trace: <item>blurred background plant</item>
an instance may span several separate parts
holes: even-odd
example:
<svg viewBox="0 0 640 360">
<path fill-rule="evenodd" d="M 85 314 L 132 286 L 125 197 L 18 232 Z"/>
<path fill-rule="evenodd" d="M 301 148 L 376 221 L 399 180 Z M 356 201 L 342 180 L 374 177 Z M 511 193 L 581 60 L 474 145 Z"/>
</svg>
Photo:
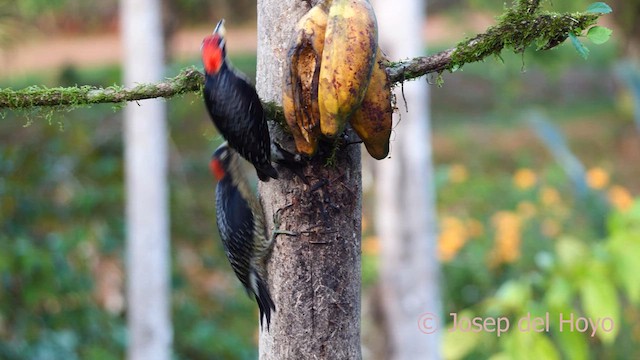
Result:
<svg viewBox="0 0 640 360">
<path fill-rule="evenodd" d="M 524 56 L 504 54 L 503 59 L 465 66 L 463 71 L 444 75 L 444 86 L 431 88 L 433 137 L 440 230 L 438 253 L 443 265 L 444 313 L 518 318 L 527 314 L 559 313 L 593 317 L 612 317 L 616 331 L 595 335 L 561 332 L 524 334 L 512 331 L 499 338 L 490 333 L 445 333 L 444 350 L 446 358 L 640 358 L 640 284 L 634 276 L 640 272 L 640 205 L 635 198 L 640 191 L 640 130 L 634 124 L 640 98 L 631 76 L 637 76 L 637 59 L 630 55 L 628 43 L 638 42 L 625 26 L 607 23 L 616 30 L 613 41 L 593 48 L 586 62 L 567 44 L 551 52 L 527 51 Z M 122 359 L 126 342 L 123 266 L 124 226 L 121 113 L 106 105 L 89 108 L 51 112 L 45 109 L 22 112 L 3 111 L 0 135 L 0 359 Z M 243 359 L 257 356 L 256 309 L 230 271 L 216 233 L 213 206 L 214 184 L 206 167 L 211 152 L 221 140 L 212 127 L 196 94 L 169 100 L 173 310 L 175 359 Z M 27 39 L 110 33 L 117 28 L 117 1 L 24 0 L 0 2 L 0 40 L 5 59 Z M 429 53 L 452 46 L 454 42 L 489 25 L 504 3 L 480 0 L 431 1 Z M 210 27 L 220 16 L 231 20 L 230 28 L 255 26 L 255 1 L 166 1 L 168 34 Z M 0 86 L 19 88 L 35 84 L 54 85 L 90 84 L 109 85 L 122 82 L 118 65 L 95 67 L 68 66 L 0 79 Z M 371 209 L 374 177 L 364 171 L 366 196 L 363 220 L 363 285 L 366 298 L 376 283 L 378 245 Z M 251 78 L 255 78 L 255 53 L 232 53 L 232 62 Z M 583 192 L 552 144 L 560 146 L 580 164 Z M 550 141 L 529 120 L 532 109 L 554 127 L 557 140 Z M 166 73 L 173 75 L 185 65 L 200 65 L 197 42 L 188 58 L 172 62 Z M 548 3 L 557 11 L 584 8 L 590 1 L 573 0 Z M 618 71 L 622 58 L 632 65 Z"/>
</svg>

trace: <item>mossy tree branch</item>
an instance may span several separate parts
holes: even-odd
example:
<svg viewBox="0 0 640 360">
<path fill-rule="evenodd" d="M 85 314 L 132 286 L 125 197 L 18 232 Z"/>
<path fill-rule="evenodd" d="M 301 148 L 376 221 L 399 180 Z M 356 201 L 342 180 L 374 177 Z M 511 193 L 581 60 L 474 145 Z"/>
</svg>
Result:
<svg viewBox="0 0 640 360">
<path fill-rule="evenodd" d="M 472 38 L 462 41 L 455 47 L 430 56 L 420 57 L 401 62 L 389 63 L 388 69 L 390 74 L 391 80 L 395 83 L 415 78 L 432 73 L 440 73 L 446 70 L 453 71 L 468 63 L 480 61 L 492 55 L 499 56 L 503 49 L 508 48 L 515 52 L 520 53 L 533 44 L 537 44 L 539 50 L 548 50 L 560 44 L 568 37 L 569 33 L 580 34 L 589 27 L 596 24 L 599 14 L 586 13 L 564 14 L 543 12 L 538 11 L 538 1 L 523 1 L 522 4 L 529 4 L 523 8 L 516 6 L 509 9 L 501 16 L 497 25 L 490 27 L 487 31 Z"/>
<path fill-rule="evenodd" d="M 500 17 L 497 25 L 489 28 L 486 32 L 461 42 L 455 47 L 436 54 L 398 62 L 389 62 L 387 66 L 392 82 L 396 83 L 417 78 L 429 74 L 456 70 L 466 64 L 482 60 L 491 55 L 498 56 L 506 47 L 519 54 L 535 43 L 540 51 L 550 49 L 562 43 L 570 33 L 578 35 L 596 23 L 601 14 L 585 13 L 555 13 L 540 11 L 539 0 L 523 0 L 516 3 Z M 157 84 L 142 84 L 130 89 L 115 86 L 103 88 L 89 86 L 49 88 L 34 86 L 19 90 L 7 89 L 0 89 L 0 109 L 21 109 L 46 106 L 77 106 L 101 103 L 121 103 L 159 97 L 168 98 L 184 93 L 202 91 L 204 75 L 192 67 L 183 70 L 179 75 Z M 281 107 L 269 103 L 266 108 L 271 118 L 277 119 L 282 116 Z"/>
<path fill-rule="evenodd" d="M 177 76 L 155 84 L 140 84 L 130 89 L 114 86 L 103 88 L 88 86 L 65 87 L 49 88 L 38 86 L 32 86 L 21 90 L 5 89 L 0 89 L 0 109 L 21 109 L 44 106 L 77 106 L 104 103 L 120 103 L 161 97 L 168 98 L 184 93 L 200 91 L 204 81 L 204 75 L 192 66 L 181 71 Z"/>
</svg>

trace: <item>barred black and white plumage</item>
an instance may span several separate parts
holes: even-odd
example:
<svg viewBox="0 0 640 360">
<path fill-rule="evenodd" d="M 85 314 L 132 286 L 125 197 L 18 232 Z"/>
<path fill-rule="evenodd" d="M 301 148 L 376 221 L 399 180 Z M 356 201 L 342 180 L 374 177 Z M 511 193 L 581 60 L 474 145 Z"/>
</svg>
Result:
<svg viewBox="0 0 640 360">
<path fill-rule="evenodd" d="M 253 164 L 260 180 L 267 181 L 271 178 L 277 179 L 278 174 L 271 162 L 271 140 L 264 110 L 255 89 L 243 74 L 233 68 L 226 58 L 226 52 L 223 19 L 212 35 L 205 38 L 202 45 L 202 56 L 205 72 L 205 85 L 203 94 L 206 107 L 214 124 L 229 144 L 233 148 L 243 157 Z"/>
<path fill-rule="evenodd" d="M 254 295 L 260 310 L 260 325 L 265 317 L 269 329 L 272 310 L 275 311 L 275 305 L 267 287 L 266 278 L 265 260 L 271 250 L 272 242 L 271 238 L 266 236 L 264 213 L 256 196 L 249 186 L 246 178 L 242 173 L 239 155 L 224 142 L 214 153 L 211 162 L 211 169 L 218 181 L 216 188 L 216 220 L 226 255 L 236 275 L 250 295 Z"/>
</svg>

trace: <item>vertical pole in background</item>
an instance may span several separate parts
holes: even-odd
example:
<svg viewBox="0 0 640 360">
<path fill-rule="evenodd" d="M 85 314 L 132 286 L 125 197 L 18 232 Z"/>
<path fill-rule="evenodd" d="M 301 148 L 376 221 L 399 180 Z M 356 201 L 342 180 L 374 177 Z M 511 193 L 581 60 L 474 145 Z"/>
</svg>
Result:
<svg viewBox="0 0 640 360">
<path fill-rule="evenodd" d="M 130 103 L 125 110 L 124 130 L 126 189 L 126 243 L 128 339 L 127 359 L 132 360 L 170 360 L 172 336 L 169 303 L 170 286 L 169 227 L 167 171 L 167 141 L 166 108 L 163 100 L 155 99 Z M 160 0 L 120 0 L 121 33 L 124 53 L 124 81 L 126 86 L 161 81 L 164 73 L 164 50 Z"/>
<path fill-rule="evenodd" d="M 441 324 L 435 319 L 429 319 L 430 314 L 441 318 L 441 305 L 439 285 L 439 263 L 437 258 L 435 192 L 433 168 L 431 157 L 431 141 L 428 88 L 426 80 L 421 80 L 404 83 L 404 94 L 407 105 L 399 88 L 395 91 L 399 114 L 394 114 L 394 133 L 392 137 L 390 158 L 376 163 L 376 225 L 381 241 L 381 269 L 382 305 L 389 348 L 387 358 L 396 360 L 413 359 L 440 359 L 440 337 L 438 332 L 432 333 Z M 425 54 L 425 42 L 422 36 L 426 16 L 425 9 L 425 0 L 404 0 L 388 1 L 378 0 L 373 2 L 378 18 L 380 47 L 392 59 L 404 59 Z"/>
</svg>

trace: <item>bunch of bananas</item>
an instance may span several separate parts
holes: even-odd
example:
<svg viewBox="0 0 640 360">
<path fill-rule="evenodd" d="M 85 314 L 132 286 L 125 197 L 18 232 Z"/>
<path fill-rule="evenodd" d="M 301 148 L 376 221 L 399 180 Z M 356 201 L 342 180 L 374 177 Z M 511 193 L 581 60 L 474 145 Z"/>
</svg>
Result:
<svg viewBox="0 0 640 360">
<path fill-rule="evenodd" d="M 373 9 L 367 0 L 324 0 L 309 10 L 296 26 L 287 55 L 287 65 L 283 79 L 283 105 L 286 119 L 295 141 L 297 151 L 310 156 L 316 153 L 320 136 L 332 138 L 341 133 L 348 121 L 363 141 L 370 155 L 378 160 L 388 156 L 392 119 L 391 87 L 388 75 L 383 64 L 385 60 L 377 45 L 377 24 Z"/>
</svg>

